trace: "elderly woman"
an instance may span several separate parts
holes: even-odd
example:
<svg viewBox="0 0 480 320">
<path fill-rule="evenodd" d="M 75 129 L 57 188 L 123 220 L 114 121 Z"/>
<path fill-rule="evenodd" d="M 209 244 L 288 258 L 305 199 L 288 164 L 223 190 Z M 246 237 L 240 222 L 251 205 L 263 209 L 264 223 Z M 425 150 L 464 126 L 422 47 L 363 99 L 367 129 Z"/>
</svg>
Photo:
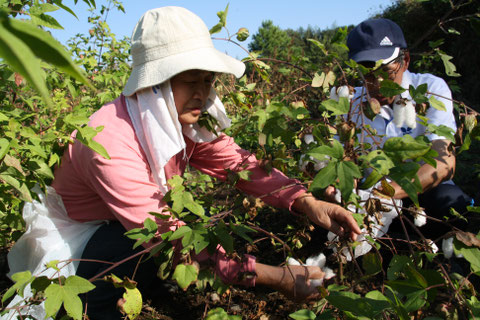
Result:
<svg viewBox="0 0 480 320">
<path fill-rule="evenodd" d="M 166 181 L 175 175 L 182 175 L 188 164 L 220 180 L 226 180 L 228 170 L 250 170 L 250 181 L 240 180 L 235 186 L 254 196 L 261 196 L 268 204 L 305 214 L 315 223 L 338 234 L 344 234 L 354 238 L 360 231 L 350 213 L 339 206 L 314 199 L 299 182 L 288 178 L 275 169 L 269 175 L 262 169 L 254 156 L 236 145 L 232 138 L 219 132 L 230 124 L 224 108 L 212 87 L 215 73 L 228 73 L 240 78 L 245 68 L 243 63 L 216 50 L 213 46 L 208 29 L 200 18 L 188 10 L 178 7 L 164 7 L 145 12 L 133 31 L 131 52 L 133 60 L 132 72 L 121 96 L 92 115 L 89 125 L 93 127 L 104 126 L 94 139 L 108 151 L 110 159 L 106 159 L 77 141 L 68 147 L 58 169 L 52 186 L 63 201 L 68 217 L 78 222 L 109 221 L 98 227 L 84 248 L 76 274 L 89 279 L 110 266 L 86 260 L 119 261 L 133 254 L 132 241 L 124 236 L 125 231 L 142 226 L 150 212 L 161 212 L 168 205 L 162 200 L 168 189 Z M 216 274 L 228 283 L 252 286 L 256 284 L 269 286 L 299 300 L 315 297 L 316 289 L 308 279 L 323 278 L 323 272 L 316 267 L 293 266 L 289 269 L 256 263 L 254 256 L 246 256 L 239 261 L 227 257 L 220 246 L 214 256 L 198 255 L 199 263 L 214 262 Z M 115 306 L 122 293 L 103 281 L 96 281 L 96 288 L 85 296 L 89 319 L 117 319 L 121 317 Z M 147 290 L 156 284 L 156 267 L 151 259 L 140 264 L 134 276 L 140 288 Z M 197 125 L 201 113 L 205 110 L 218 121 L 217 135 Z M 120 277 L 133 275 L 139 259 L 133 259 L 110 271 Z M 170 220 L 156 219 L 159 226 L 158 235 L 177 228 L 184 223 L 170 216 Z M 254 277 L 242 277 L 244 273 Z"/>
</svg>

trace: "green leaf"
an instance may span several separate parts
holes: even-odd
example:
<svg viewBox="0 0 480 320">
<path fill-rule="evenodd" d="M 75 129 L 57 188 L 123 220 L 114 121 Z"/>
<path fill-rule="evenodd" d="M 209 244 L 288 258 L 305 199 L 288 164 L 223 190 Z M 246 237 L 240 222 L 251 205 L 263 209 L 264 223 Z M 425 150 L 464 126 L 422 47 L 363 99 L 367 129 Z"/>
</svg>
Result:
<svg viewBox="0 0 480 320">
<path fill-rule="evenodd" d="M 183 237 L 187 235 L 191 235 L 192 233 L 192 229 L 188 226 L 182 226 L 176 230 L 169 238 L 170 242 L 171 241 L 182 238 Z"/>
<path fill-rule="evenodd" d="M 22 298 L 24 294 L 23 294 L 25 287 L 35 279 L 32 275 L 30 271 L 26 271 L 22 272 L 19 272 L 12 275 L 12 279 L 15 283 L 12 287 L 11 286 L 3 296 L 1 301 L 3 303 L 17 292 Z"/>
<path fill-rule="evenodd" d="M 35 55 L 26 43 L 19 39 L 18 35 L 13 33 L 9 30 L 10 24 L 13 20 L 15 24 L 19 23 L 26 26 L 33 27 L 27 24 L 27 23 L 6 17 L 5 14 L 0 11 L 0 56 L 12 69 L 20 74 L 36 89 L 47 104 L 51 106 L 52 104 L 39 62 Z M 43 31 L 44 34 L 47 34 Z"/>
<path fill-rule="evenodd" d="M 290 317 L 295 320 L 315 320 L 316 318 L 316 314 L 311 311 L 307 309 L 302 309 L 288 315 Z"/>
<path fill-rule="evenodd" d="M 387 278 L 390 280 L 395 280 L 400 277 L 406 265 L 410 264 L 414 264 L 411 258 L 406 256 L 403 256 L 395 255 L 390 262 L 387 272 Z"/>
<path fill-rule="evenodd" d="M 337 163 L 336 169 L 337 175 L 339 182 L 339 188 L 341 192 L 343 198 L 348 199 L 352 193 L 355 182 L 355 178 L 361 178 L 362 176 L 360 171 L 357 165 L 350 161 L 342 161 Z"/>
<path fill-rule="evenodd" d="M 198 273 L 198 269 L 192 265 L 190 265 L 179 264 L 176 268 L 173 275 L 172 276 L 173 279 L 177 281 L 178 285 L 183 289 L 185 289 L 193 282 L 197 280 Z"/>
<path fill-rule="evenodd" d="M 437 99 L 436 99 L 433 95 L 429 97 L 428 101 L 430 105 L 431 106 L 436 109 L 442 111 L 446 111 L 446 108 L 443 102 Z"/>
<path fill-rule="evenodd" d="M 82 319 L 83 308 L 81 300 L 78 295 L 92 290 L 96 287 L 87 280 L 77 276 L 69 276 L 63 285 L 53 283 L 48 286 L 45 291 L 45 309 L 47 317 L 54 317 L 63 303 L 68 315 L 75 319 Z"/>
<path fill-rule="evenodd" d="M 49 15 L 47 15 L 43 13 L 39 14 L 31 14 L 31 18 L 33 23 L 40 26 L 43 26 L 54 29 L 64 29 L 56 19 Z"/>
<path fill-rule="evenodd" d="M 106 149 L 92 138 L 99 132 L 103 130 L 103 126 L 94 128 L 87 126 L 82 127 L 77 127 L 77 132 L 76 139 L 89 148 L 96 152 L 102 156 L 107 159 L 111 159 Z"/>
<path fill-rule="evenodd" d="M 240 320 L 242 319 L 241 316 L 232 315 L 228 315 L 228 313 L 223 309 L 219 307 L 209 311 L 207 315 L 206 320 Z"/>
<path fill-rule="evenodd" d="M 444 65 L 446 74 L 451 77 L 458 77 L 461 75 L 460 74 L 456 72 L 456 66 L 450 61 L 453 57 L 448 55 L 441 52 L 438 52 L 442 61 Z"/>
<path fill-rule="evenodd" d="M 129 288 L 125 287 L 125 292 L 123 295 L 123 299 L 125 299 L 125 301 L 121 308 L 123 309 L 123 310 L 127 315 L 129 319 L 134 319 L 141 313 L 142 307 L 142 296 L 140 292 L 137 288 Z"/>
<path fill-rule="evenodd" d="M 426 84 L 422 84 L 417 87 L 416 88 L 411 85 L 409 87 L 409 91 L 410 95 L 412 98 L 416 103 L 417 104 L 426 103 L 428 100 L 426 96 L 428 85 Z"/>
<path fill-rule="evenodd" d="M 224 222 L 220 221 L 217 226 L 215 230 L 215 234 L 216 234 L 218 240 L 227 253 L 232 253 L 234 249 L 234 241 L 233 237 L 229 234 L 228 230 Z"/>
<path fill-rule="evenodd" d="M 379 174 L 384 175 L 388 175 L 391 168 L 395 167 L 394 163 L 387 155 L 383 150 L 374 150 L 369 153 L 365 156 L 360 156 L 360 160 L 366 161 L 371 168 L 375 169 Z"/>
<path fill-rule="evenodd" d="M 470 264 L 472 271 L 476 273 L 480 272 L 480 250 L 477 248 L 473 247 L 469 247 L 464 244 L 456 239 L 454 239 L 454 244 L 455 254 L 461 253 L 463 256 Z"/>
<path fill-rule="evenodd" d="M 375 253 L 370 252 L 370 253 L 365 254 L 362 259 L 362 265 L 367 275 L 374 275 L 378 273 L 382 270 L 382 264 L 377 254 Z"/>
<path fill-rule="evenodd" d="M 330 145 L 324 145 L 314 148 L 311 150 L 307 152 L 307 155 L 319 160 L 325 160 L 325 156 L 328 156 L 334 159 L 342 160 L 344 154 L 344 150 L 342 144 L 338 141 L 333 139 L 331 147 Z"/>
<path fill-rule="evenodd" d="M 92 90 L 96 90 L 86 77 L 83 71 L 71 60 L 70 55 L 60 43 L 48 33 L 32 25 L 16 19 L 12 19 L 4 26 L 7 28 L 33 51 L 36 56 L 71 76 L 80 82 L 89 86 Z"/>
<path fill-rule="evenodd" d="M 422 187 L 417 176 L 417 172 L 420 167 L 419 163 L 410 162 L 406 162 L 408 163 L 403 163 L 391 169 L 390 174 L 390 178 L 398 184 L 407 194 L 417 207 L 419 206 L 418 199 L 418 193 L 422 192 Z"/>
<path fill-rule="evenodd" d="M 380 89 L 380 93 L 385 97 L 392 97 L 398 95 L 402 93 L 406 90 L 398 84 L 390 80 L 383 80 L 381 83 Z"/>
<path fill-rule="evenodd" d="M 322 101 L 321 106 L 332 113 L 332 115 L 343 115 L 348 113 L 350 108 L 350 103 L 348 99 L 343 97 L 340 97 L 338 102 L 332 99 L 330 99 Z"/>
<path fill-rule="evenodd" d="M 4 138 L 0 138 L 0 160 L 3 159 L 9 150 L 10 148 L 10 144 L 9 140 L 8 140 Z"/>
<path fill-rule="evenodd" d="M 318 172 L 309 188 L 309 191 L 314 193 L 319 191 L 334 183 L 337 177 L 336 164 L 338 163 L 335 161 L 330 161 L 327 166 L 322 169 Z"/>
<path fill-rule="evenodd" d="M 413 159 L 418 158 L 422 156 L 427 153 L 430 149 L 430 145 L 419 140 L 414 139 L 410 135 L 406 135 L 402 137 L 393 137 L 389 139 L 385 142 L 383 150 L 385 151 L 386 155 L 392 159 L 394 163 L 402 162 L 408 159 Z"/>
</svg>

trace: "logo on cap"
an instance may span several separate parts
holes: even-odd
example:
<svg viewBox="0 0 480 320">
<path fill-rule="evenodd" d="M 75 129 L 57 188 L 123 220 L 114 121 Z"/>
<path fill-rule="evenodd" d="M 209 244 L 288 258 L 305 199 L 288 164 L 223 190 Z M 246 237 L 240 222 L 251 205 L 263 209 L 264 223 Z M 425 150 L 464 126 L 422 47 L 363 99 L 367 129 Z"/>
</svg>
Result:
<svg viewBox="0 0 480 320">
<path fill-rule="evenodd" d="M 380 46 L 392 46 L 393 44 L 390 39 L 386 36 L 385 36 L 380 43 Z"/>
</svg>

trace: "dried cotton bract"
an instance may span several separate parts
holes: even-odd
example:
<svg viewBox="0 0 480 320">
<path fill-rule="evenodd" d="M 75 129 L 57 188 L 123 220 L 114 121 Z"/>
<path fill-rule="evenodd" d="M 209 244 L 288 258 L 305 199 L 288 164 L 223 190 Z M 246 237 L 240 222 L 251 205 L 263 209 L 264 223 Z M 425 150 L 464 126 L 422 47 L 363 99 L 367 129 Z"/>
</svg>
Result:
<svg viewBox="0 0 480 320">
<path fill-rule="evenodd" d="M 375 238 L 383 236 L 387 231 L 393 219 L 398 215 L 393 204 L 392 199 L 386 199 L 375 196 L 372 192 L 373 188 L 366 190 L 358 190 L 357 194 L 364 203 L 365 203 L 363 208 L 359 210 L 352 205 L 348 206 L 348 210 L 362 214 L 367 215 L 368 228 L 362 228 L 362 234 L 358 236 L 356 241 L 358 244 L 353 251 L 355 258 L 357 258 L 367 253 L 372 249 L 372 245 L 367 240 L 366 236 L 369 236 L 375 239 Z M 370 199 L 376 199 L 373 201 L 379 201 L 381 205 L 381 210 L 377 210 L 376 215 L 368 214 L 365 205 L 369 203 Z M 352 258 L 348 248 L 343 248 L 341 253 L 349 262 Z M 329 232 L 327 236 L 329 241 L 338 241 L 338 236 L 331 232 Z M 398 199 L 394 199 L 396 206 L 401 208 L 402 201 Z M 335 198 L 340 202 L 341 195 L 338 189 Z M 334 252 L 336 249 L 334 246 L 333 248 Z"/>
</svg>

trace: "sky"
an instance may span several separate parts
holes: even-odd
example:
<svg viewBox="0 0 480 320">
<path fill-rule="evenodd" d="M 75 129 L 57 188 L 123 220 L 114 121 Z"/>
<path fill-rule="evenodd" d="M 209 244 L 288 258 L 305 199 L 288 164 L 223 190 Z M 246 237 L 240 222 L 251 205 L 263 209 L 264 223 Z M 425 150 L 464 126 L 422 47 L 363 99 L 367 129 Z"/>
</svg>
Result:
<svg viewBox="0 0 480 320">
<path fill-rule="evenodd" d="M 289 28 L 294 29 L 312 27 L 323 30 L 334 26 L 355 25 L 388 7 L 395 0 L 274 0 L 210 0 L 206 1 L 196 0 L 123 0 L 125 13 L 113 9 L 108 13 L 107 21 L 112 31 L 119 38 L 125 36 L 129 37 L 135 25 L 145 11 L 159 7 L 172 5 L 185 7 L 199 16 L 206 24 L 209 29 L 219 22 L 216 12 L 225 10 L 228 3 L 227 27 L 231 35 L 236 33 L 239 28 L 244 27 L 250 30 L 250 37 L 242 45 L 246 48 L 253 35 L 265 20 L 272 20 L 274 24 L 283 29 Z M 63 43 L 77 34 L 87 34 L 90 27 L 87 20 L 90 13 L 87 5 L 80 0 L 75 6 L 71 0 L 67 0 L 63 3 L 72 9 L 80 20 L 63 10 L 49 13 L 66 29 L 52 31 L 53 36 Z M 213 40 L 216 48 L 236 58 L 240 59 L 246 56 L 246 52 L 234 44 L 221 40 Z M 108 0 L 95 0 L 98 9 L 103 5 L 107 6 Z M 225 38 L 228 34 L 223 30 L 221 33 L 213 35 L 214 38 Z"/>
</svg>

